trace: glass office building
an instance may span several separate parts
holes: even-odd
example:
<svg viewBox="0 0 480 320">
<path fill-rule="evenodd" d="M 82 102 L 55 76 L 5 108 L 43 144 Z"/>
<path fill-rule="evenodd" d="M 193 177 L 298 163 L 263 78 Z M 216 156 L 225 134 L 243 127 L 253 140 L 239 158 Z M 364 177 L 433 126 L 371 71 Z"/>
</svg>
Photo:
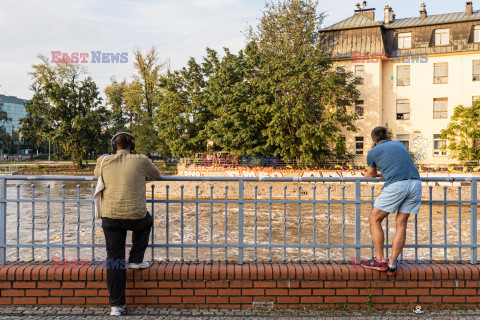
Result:
<svg viewBox="0 0 480 320">
<path fill-rule="evenodd" d="M 27 115 L 25 108 L 26 100 L 11 96 L 0 95 L 0 109 L 6 112 L 11 121 L 4 124 L 7 131 L 11 134 L 12 128 L 16 133 L 20 129 L 19 119 Z"/>
<path fill-rule="evenodd" d="M 23 145 L 21 137 L 22 136 L 18 134 L 20 127 L 19 119 L 27 115 L 25 108 L 25 104 L 29 101 L 12 96 L 0 95 L 0 109 L 6 112 L 8 117 L 11 121 L 4 123 L 0 123 L 10 135 L 14 137 L 16 141 L 14 142 L 17 147 L 17 152 L 23 154 L 28 152 L 27 146 Z M 3 150 L 0 150 L 1 154 Z"/>
</svg>

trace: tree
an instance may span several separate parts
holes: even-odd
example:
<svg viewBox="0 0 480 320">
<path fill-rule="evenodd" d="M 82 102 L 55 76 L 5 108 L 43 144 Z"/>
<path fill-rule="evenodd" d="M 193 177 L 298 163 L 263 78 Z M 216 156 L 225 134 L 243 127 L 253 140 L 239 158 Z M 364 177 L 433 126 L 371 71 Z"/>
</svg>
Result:
<svg viewBox="0 0 480 320">
<path fill-rule="evenodd" d="M 101 100 L 97 86 L 89 76 L 81 79 L 85 71 L 80 65 L 67 62 L 51 65 L 47 57 L 39 56 L 41 62 L 33 67 L 31 74 L 33 81 L 31 88 L 34 93 L 32 102 L 26 106 L 29 115 L 21 120 L 23 132 L 28 136 L 43 141 L 51 141 L 60 147 L 56 156 L 70 157 L 77 167 L 82 167 L 87 155 L 99 153 L 105 148 L 105 138 L 102 131 L 106 121 L 106 109 L 101 106 Z"/>
<path fill-rule="evenodd" d="M 118 132 L 127 131 L 132 121 L 132 114 L 128 111 L 126 107 L 125 94 L 127 90 L 127 83 L 125 79 L 119 83 L 115 78 L 116 77 L 111 77 L 111 84 L 105 89 L 106 103 L 107 106 L 110 106 L 110 117 L 109 122 L 111 131 L 116 133 Z"/>
<path fill-rule="evenodd" d="M 455 107 L 453 116 L 451 117 L 447 128 L 441 131 L 442 138 L 447 140 L 447 144 L 443 151 L 447 149 L 451 151 L 450 157 L 455 158 L 461 161 L 476 161 L 480 160 L 480 100 L 476 100 L 471 107 L 460 105 Z"/>
<path fill-rule="evenodd" d="M 226 50 L 225 55 L 220 62 L 216 57 L 216 52 L 208 50 L 209 55 L 214 66 L 214 70 L 206 86 L 209 106 L 214 119 L 208 123 L 208 137 L 214 142 L 215 146 L 224 151 L 228 151 L 237 156 L 249 154 L 254 155 L 271 155 L 275 150 L 269 147 L 265 139 L 264 130 L 268 123 L 261 111 L 261 107 L 269 97 L 261 91 L 262 78 L 259 73 L 261 67 L 259 57 L 258 48 L 255 42 L 251 42 L 236 55 Z"/>
<path fill-rule="evenodd" d="M 135 137 L 136 143 L 136 150 L 141 153 L 146 153 L 159 152 L 165 155 L 165 143 L 159 140 L 158 129 L 154 119 L 156 113 L 163 95 L 159 86 L 159 80 L 164 69 L 168 68 L 168 61 L 161 60 L 155 47 L 144 53 L 137 49 L 134 53 L 135 58 L 134 67 L 137 73 L 133 77 L 133 81 L 128 84 L 125 80 L 118 82 L 112 77 L 111 83 L 106 89 L 107 103 L 113 112 L 109 128 L 115 132 L 127 130 L 131 132 Z"/>
<path fill-rule="evenodd" d="M 324 15 L 316 12 L 317 2 L 309 0 L 287 0 L 268 3 L 257 28 L 250 28 L 249 40 L 256 43 L 260 56 L 261 64 L 258 72 L 261 79 L 260 94 L 264 102 L 260 107 L 263 118 L 267 120 L 264 135 L 269 146 L 275 149 L 275 154 L 289 160 L 294 159 L 307 163 L 320 164 L 333 156 L 332 150 L 342 129 L 355 131 L 354 121 L 357 117 L 350 109 L 359 96 L 350 75 L 339 74 L 332 71 L 332 62 L 321 38 L 321 25 Z"/>
<path fill-rule="evenodd" d="M 211 70 L 218 62 L 214 51 L 209 51 L 209 55 L 201 66 L 192 58 L 190 59 L 187 66 L 178 71 L 170 72 L 160 79 L 159 83 L 163 93 L 163 98 L 160 103 L 160 107 L 157 111 L 156 116 L 156 124 L 159 129 L 158 133 L 160 140 L 165 142 L 169 150 L 173 156 L 179 156 L 190 155 L 201 152 L 206 152 L 207 148 L 207 136 L 205 132 L 207 126 L 212 117 L 207 100 L 206 85 L 208 78 L 211 74 Z"/>
</svg>

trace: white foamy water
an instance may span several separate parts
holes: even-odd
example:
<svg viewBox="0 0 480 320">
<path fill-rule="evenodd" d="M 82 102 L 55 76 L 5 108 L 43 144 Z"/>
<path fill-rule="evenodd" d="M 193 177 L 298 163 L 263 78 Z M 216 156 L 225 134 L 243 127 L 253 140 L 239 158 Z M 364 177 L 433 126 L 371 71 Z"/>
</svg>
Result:
<svg viewBox="0 0 480 320">
<path fill-rule="evenodd" d="M 48 239 L 51 244 L 92 244 L 105 244 L 100 222 L 92 219 L 92 203 L 76 203 L 77 199 L 88 200 L 92 198 L 92 182 L 48 181 L 35 181 L 35 198 L 46 200 L 49 184 L 51 203 L 35 203 L 32 208 L 32 181 L 8 181 L 7 198 L 16 200 L 7 204 L 7 243 L 11 245 L 16 243 L 32 245 L 32 229 L 34 225 L 34 240 L 36 244 L 46 244 Z M 315 244 L 327 245 L 354 244 L 355 208 L 353 204 L 344 204 L 346 214 L 342 214 L 342 204 L 316 204 L 314 209 L 312 204 L 302 204 L 300 216 L 298 204 L 256 204 L 244 204 L 244 243 L 268 245 L 271 238 L 271 244 L 312 244 L 315 233 Z M 225 256 L 224 244 L 238 244 L 239 204 L 211 204 L 171 203 L 168 207 L 169 244 L 182 244 L 181 224 L 184 220 L 183 244 L 197 244 L 220 246 L 213 248 L 184 248 L 183 255 L 184 260 L 223 260 Z M 447 244 L 458 244 L 460 235 L 463 244 L 470 242 L 470 204 L 461 204 L 461 235 L 459 231 L 459 204 L 454 204 L 446 206 L 446 218 L 443 204 L 432 204 L 432 232 L 430 232 L 430 205 L 424 204 L 418 217 L 417 232 L 415 232 L 415 217 L 410 218 L 407 244 L 414 244 L 416 237 L 419 244 L 430 244 L 430 236 L 434 244 L 443 244 L 446 238 Z M 313 249 L 283 248 L 257 248 L 257 260 L 275 260 L 292 259 L 313 260 Z M 68 259 L 106 258 L 105 248 L 96 248 L 94 254 L 89 247 L 80 249 L 72 248 L 50 248 L 50 258 L 61 258 L 63 254 Z M 153 243 L 166 244 L 167 209 L 165 203 L 154 203 L 154 220 Z M 36 260 L 45 260 L 47 256 L 46 248 L 8 248 L 7 260 L 27 260 L 32 258 L 32 251 Z M 348 261 L 355 256 L 354 249 L 316 248 L 314 257 L 318 260 L 340 260 L 344 258 Z M 361 240 L 364 245 L 371 245 L 368 220 L 371 204 L 361 204 Z M 404 259 L 430 259 L 430 248 L 404 250 Z M 170 248 L 168 252 L 170 260 L 179 260 L 182 256 L 181 248 Z M 154 260 L 165 260 L 167 252 L 165 248 L 154 248 Z M 434 248 L 431 253 L 434 260 L 444 260 L 444 249 Z M 253 248 L 244 248 L 244 260 L 253 260 L 256 252 Z M 447 259 L 456 260 L 459 256 L 459 249 L 452 248 L 447 250 Z M 227 258 L 233 261 L 237 260 L 238 248 L 228 248 Z M 389 222 L 388 242 L 392 242 L 394 231 L 394 215 Z M 449 188 L 448 199 L 457 200 L 456 188 Z M 361 257 L 371 257 L 371 248 L 361 249 Z M 462 249 L 462 259 L 469 259 L 470 249 Z M 276 183 L 272 187 L 281 191 L 286 183 Z M 152 259 L 152 248 L 147 248 L 146 259 Z M 62 185 L 65 185 L 65 203 L 59 202 L 62 198 Z M 224 192 L 222 183 L 216 183 L 214 187 Z M 302 189 L 310 192 L 313 185 L 307 185 Z M 325 199 L 324 195 L 318 193 L 317 199 Z M 147 203 L 147 209 L 152 212 L 152 205 Z M 50 227 L 47 231 L 48 209 Z M 32 220 L 32 210 L 36 213 Z M 61 215 L 63 206 L 65 214 Z M 156 192 L 163 193 L 157 188 Z M 127 242 L 131 236 L 129 232 Z"/>
</svg>

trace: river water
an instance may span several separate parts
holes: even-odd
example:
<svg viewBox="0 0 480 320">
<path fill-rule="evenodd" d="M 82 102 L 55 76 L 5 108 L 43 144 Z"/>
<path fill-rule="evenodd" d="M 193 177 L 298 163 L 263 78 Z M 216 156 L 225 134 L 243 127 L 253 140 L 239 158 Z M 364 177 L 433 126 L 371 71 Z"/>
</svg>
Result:
<svg viewBox="0 0 480 320">
<path fill-rule="evenodd" d="M 92 182 L 50 181 L 35 181 L 32 188 L 32 181 L 7 181 L 7 199 L 16 201 L 7 203 L 7 244 L 14 245 L 18 243 L 27 245 L 44 243 L 57 244 L 65 243 L 72 244 L 105 244 L 100 222 L 93 219 L 91 202 L 80 203 L 92 199 L 93 187 Z M 298 204 L 244 204 L 244 243 L 249 244 L 275 244 L 313 244 L 315 234 L 315 244 L 327 245 L 354 244 L 354 204 L 315 204 L 302 204 L 300 210 Z M 219 204 L 169 203 L 168 208 L 169 244 L 182 244 L 181 224 L 184 225 L 183 244 L 218 245 L 238 244 L 239 204 Z M 418 218 L 416 230 L 414 216 L 410 219 L 406 244 L 414 244 L 416 237 L 419 244 L 429 244 L 431 236 L 434 244 L 457 244 L 461 238 L 462 243 L 470 243 L 470 204 L 460 204 L 461 215 L 458 204 L 432 204 L 423 204 Z M 298 248 L 267 248 L 248 248 L 244 250 L 245 260 L 264 260 L 297 260 L 300 256 L 302 260 L 351 260 L 354 256 L 354 249 L 316 248 L 314 256 L 312 248 L 298 250 Z M 233 261 L 237 260 L 238 248 L 228 248 L 226 255 L 223 247 L 207 248 L 184 248 L 183 255 L 184 260 L 222 260 L 226 258 Z M 49 258 L 86 259 L 106 257 L 105 248 L 88 248 L 50 248 Z M 147 204 L 147 209 L 154 214 L 153 243 L 165 245 L 167 232 L 167 206 L 163 203 L 155 203 L 153 209 L 151 204 Z M 46 248 L 13 248 L 7 250 L 7 260 L 47 259 Z M 361 204 L 361 244 L 371 245 L 368 223 L 368 215 L 371 209 L 371 204 Z M 434 200 L 442 200 L 444 193 L 448 200 L 458 200 L 458 188 L 437 186 L 433 188 Z M 459 248 L 449 248 L 446 257 L 444 249 L 436 248 L 431 250 L 433 260 L 455 260 L 459 258 Z M 430 259 L 430 249 L 426 248 L 415 250 L 407 247 L 404 251 L 404 259 Z M 351 199 L 351 185 L 344 189 L 339 185 L 331 184 L 331 199 Z M 146 259 L 151 259 L 166 260 L 166 248 L 147 248 Z M 182 258 L 181 248 L 169 248 L 168 255 L 172 261 Z M 224 197 L 224 183 L 216 182 L 214 200 Z M 388 242 L 391 243 L 395 229 L 393 215 L 389 222 Z M 273 194 L 283 194 L 285 182 L 272 185 Z M 328 199 L 323 184 L 318 184 L 317 199 Z M 156 199 L 165 197 L 165 185 L 157 185 L 155 195 Z M 269 185 L 258 192 L 258 198 L 269 199 Z M 303 195 L 312 194 L 314 184 L 305 184 L 302 189 Z M 199 194 L 208 195 L 211 190 L 208 185 L 199 185 Z M 181 194 L 170 185 L 169 197 L 177 200 Z M 49 193 L 51 201 L 32 204 L 32 194 L 37 199 L 47 199 Z M 373 256 L 370 248 L 361 249 L 361 257 Z M 462 259 L 469 259 L 470 249 L 461 249 Z M 468 187 L 465 187 L 461 199 L 469 198 Z M 253 186 L 246 185 L 246 194 L 252 195 Z M 381 186 L 374 185 L 374 194 L 378 195 Z M 428 187 L 424 186 L 424 199 L 428 199 Z M 366 190 L 361 194 L 369 194 L 370 186 L 362 186 Z M 287 189 L 297 190 L 297 185 L 289 185 Z M 185 187 L 196 188 L 185 181 Z M 67 200 L 62 202 L 62 191 Z M 131 236 L 129 232 L 127 241 L 129 244 Z M 432 217 L 430 231 L 430 210 Z"/>
</svg>

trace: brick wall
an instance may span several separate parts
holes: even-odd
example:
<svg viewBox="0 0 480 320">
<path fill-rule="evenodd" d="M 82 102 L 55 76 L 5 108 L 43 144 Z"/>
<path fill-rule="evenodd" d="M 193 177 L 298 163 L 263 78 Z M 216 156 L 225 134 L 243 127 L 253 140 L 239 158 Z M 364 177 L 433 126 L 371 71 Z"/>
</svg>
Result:
<svg viewBox="0 0 480 320">
<path fill-rule="evenodd" d="M 128 270 L 127 295 L 127 305 L 132 306 L 244 308 L 251 308 L 254 301 L 273 301 L 276 308 L 317 307 L 334 307 L 365 308 L 372 304 L 378 308 L 402 308 L 411 304 L 431 305 L 480 307 L 480 266 L 462 263 L 403 263 L 394 278 L 382 273 L 365 269 L 352 264 L 304 262 L 300 263 L 247 263 L 243 265 L 219 262 L 207 263 L 155 262 L 150 268 L 143 270 Z M 108 305 L 108 295 L 105 282 L 106 273 L 102 266 L 88 263 L 77 265 L 68 264 L 60 265 L 47 262 L 15 262 L 0 267 L 0 305 Z"/>
</svg>

